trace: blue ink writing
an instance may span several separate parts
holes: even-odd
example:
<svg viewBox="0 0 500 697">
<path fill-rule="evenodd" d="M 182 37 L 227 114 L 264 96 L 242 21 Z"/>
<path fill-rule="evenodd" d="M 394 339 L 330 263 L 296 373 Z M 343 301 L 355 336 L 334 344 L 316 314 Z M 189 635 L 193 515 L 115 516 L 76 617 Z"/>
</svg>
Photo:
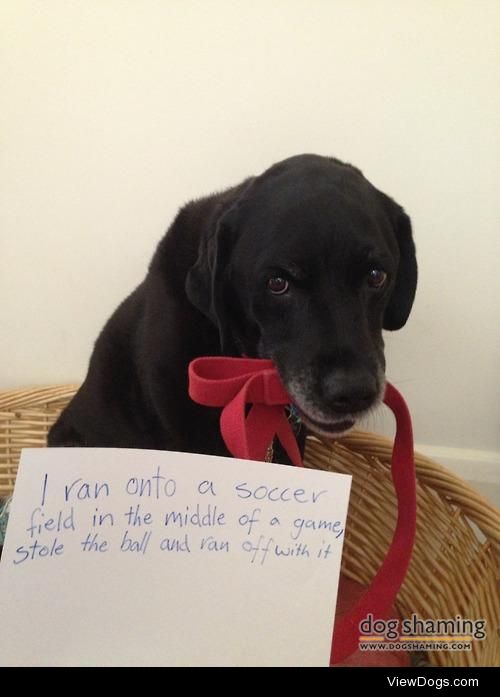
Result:
<svg viewBox="0 0 500 697">
<path fill-rule="evenodd" d="M 186 506 L 185 512 L 175 511 L 166 512 L 163 525 L 168 526 L 188 527 L 190 525 L 196 527 L 207 527 L 222 526 L 226 524 L 224 512 L 220 512 L 217 505 L 208 504 L 204 509 L 197 503 L 195 511 L 190 511 L 190 507 Z"/>
<path fill-rule="evenodd" d="M 44 506 L 46 493 L 48 480 L 48 473 L 45 473 L 44 477 L 44 481 L 43 485 L 42 494 L 41 506 Z"/>
<path fill-rule="evenodd" d="M 133 477 L 128 480 L 126 486 L 126 493 L 130 495 L 142 497 L 152 497 L 158 499 L 163 496 L 168 497 L 174 496 L 176 492 L 176 483 L 174 479 L 168 478 L 160 473 L 160 467 L 158 466 L 155 474 L 149 478 L 137 478 Z"/>
<path fill-rule="evenodd" d="M 273 538 L 268 538 L 267 542 L 267 546 L 264 546 L 265 537 L 261 535 L 258 540 L 257 544 L 253 544 L 250 540 L 245 540 L 242 544 L 243 550 L 252 554 L 251 561 L 252 565 L 257 559 L 260 551 L 260 564 L 263 565 L 267 555 L 269 552 L 273 543 Z"/>
<path fill-rule="evenodd" d="M 57 537 L 52 540 L 51 544 L 44 545 L 40 543 L 37 538 L 30 546 L 21 546 L 16 549 L 16 555 L 21 558 L 13 559 L 13 563 L 16 565 L 20 564 L 28 560 L 33 560 L 41 558 L 48 558 L 62 555 L 64 551 L 64 544 L 59 542 Z"/>
<path fill-rule="evenodd" d="M 317 558 L 322 559 L 326 559 L 332 552 L 331 548 L 331 544 L 329 543 L 325 546 L 324 547 L 324 542 L 323 540 L 322 546 L 318 552 L 317 557 Z"/>
<path fill-rule="evenodd" d="M 198 492 L 201 494 L 205 494 L 210 493 L 214 496 L 216 496 L 216 493 L 214 487 L 213 481 L 204 480 L 198 484 Z"/>
<path fill-rule="evenodd" d="M 276 543 L 272 537 L 266 539 L 264 535 L 261 535 L 256 543 L 246 539 L 242 544 L 242 549 L 251 554 L 250 561 L 252 564 L 256 562 L 263 566 L 268 554 L 281 559 L 296 558 L 304 557 L 309 559 L 310 553 L 307 543 L 298 543 L 282 546 Z"/>
<path fill-rule="evenodd" d="M 318 530 L 328 530 L 332 532 L 337 539 L 342 536 L 344 530 L 341 521 L 326 520 L 318 519 L 320 520 L 297 518 L 293 521 L 293 526 L 295 529 L 295 533 L 291 531 L 290 536 L 296 541 L 300 536 L 303 530 L 307 529 Z"/>
<path fill-rule="evenodd" d="M 253 510 L 252 515 L 244 514 L 241 515 L 238 520 L 239 524 L 243 527 L 248 526 L 247 535 L 251 534 L 254 524 L 258 523 L 260 519 L 257 514 L 261 512 L 261 508 L 257 508 Z"/>
<path fill-rule="evenodd" d="M 74 510 L 72 506 L 69 513 L 66 516 L 64 511 L 60 510 L 56 517 L 48 517 L 39 506 L 32 511 L 30 518 L 30 524 L 26 529 L 32 540 L 35 535 L 40 535 L 43 531 L 56 532 L 60 532 L 63 530 L 75 530 L 74 515 Z"/>
<path fill-rule="evenodd" d="M 110 494 L 109 484 L 96 482 L 92 484 L 84 481 L 82 478 L 78 478 L 69 485 L 65 485 L 64 490 L 64 497 L 66 502 L 70 501 L 70 496 L 74 495 L 78 500 L 97 499 L 102 495 L 108 497 Z"/>
<path fill-rule="evenodd" d="M 283 488 L 279 487 L 269 487 L 266 485 L 260 485 L 254 488 L 249 486 L 246 481 L 234 486 L 238 497 L 244 499 L 253 498 L 257 500 L 267 500 L 271 502 L 282 502 L 295 501 L 299 503 L 316 503 L 323 494 L 327 493 L 327 490 L 313 491 L 309 494 L 304 489 L 300 488 L 293 490 L 288 487 Z"/>
<path fill-rule="evenodd" d="M 108 552 L 108 542 L 105 540 L 99 541 L 99 533 L 88 533 L 88 534 L 84 541 L 81 542 L 82 552 L 88 552 L 92 551 L 95 552 Z"/>
<path fill-rule="evenodd" d="M 160 549 L 163 551 L 173 552 L 171 551 L 180 552 L 185 552 L 190 553 L 191 551 L 188 538 L 188 534 L 186 533 L 183 539 L 179 540 L 178 538 L 165 538 L 161 540 L 160 545 Z"/>
<path fill-rule="evenodd" d="M 95 514 L 93 515 L 92 524 L 93 527 L 99 527 L 105 524 L 112 526 L 114 526 L 114 518 L 112 512 L 104 513 L 99 513 L 98 507 L 95 510 Z"/>
<path fill-rule="evenodd" d="M 305 556 L 309 558 L 310 554 L 307 543 L 294 543 L 296 544 L 281 547 L 277 543 L 274 548 L 274 552 L 276 556 L 286 556 L 284 557 L 293 556 L 297 557 L 300 556 Z"/>
<path fill-rule="evenodd" d="M 203 537 L 200 544 L 200 550 L 217 551 L 222 551 L 229 552 L 229 541 L 219 541 L 215 539 L 212 535 L 207 537 Z"/>
<path fill-rule="evenodd" d="M 126 530 L 123 537 L 120 547 L 120 551 L 125 552 L 133 552 L 140 553 L 144 555 L 146 554 L 150 539 L 152 535 L 152 531 L 145 532 L 140 538 L 133 538 L 129 536 L 129 532 L 130 531 Z"/>
<path fill-rule="evenodd" d="M 151 525 L 153 522 L 153 518 L 151 512 L 143 513 L 141 511 L 141 506 L 142 505 L 138 504 L 134 507 L 131 505 L 128 511 L 124 515 L 127 520 L 127 525 L 132 526 Z"/>
</svg>

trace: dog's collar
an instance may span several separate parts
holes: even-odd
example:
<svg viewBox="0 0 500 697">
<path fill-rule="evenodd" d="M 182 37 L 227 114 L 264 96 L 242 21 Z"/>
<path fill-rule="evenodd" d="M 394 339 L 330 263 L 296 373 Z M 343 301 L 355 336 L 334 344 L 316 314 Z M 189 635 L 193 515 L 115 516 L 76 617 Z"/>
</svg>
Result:
<svg viewBox="0 0 500 697">
<path fill-rule="evenodd" d="M 261 359 L 209 357 L 195 359 L 189 366 L 189 394 L 194 401 L 210 407 L 222 407 L 220 423 L 222 436 L 230 452 L 236 457 L 245 459 L 264 460 L 270 444 L 276 436 L 295 465 L 303 464 L 290 422 L 286 417 L 285 408 L 292 402 L 281 382 L 272 361 Z M 393 539 L 383 562 L 371 584 L 356 605 L 335 624 L 331 655 L 331 664 L 340 663 L 358 648 L 359 624 L 370 613 L 377 618 L 386 618 L 405 577 L 412 553 L 416 527 L 416 485 L 411 418 L 403 398 L 391 384 L 387 383 L 384 401 L 396 418 L 397 429 L 392 456 L 391 471 L 398 503 L 398 516 Z M 253 405 L 246 416 L 246 404 Z"/>
</svg>

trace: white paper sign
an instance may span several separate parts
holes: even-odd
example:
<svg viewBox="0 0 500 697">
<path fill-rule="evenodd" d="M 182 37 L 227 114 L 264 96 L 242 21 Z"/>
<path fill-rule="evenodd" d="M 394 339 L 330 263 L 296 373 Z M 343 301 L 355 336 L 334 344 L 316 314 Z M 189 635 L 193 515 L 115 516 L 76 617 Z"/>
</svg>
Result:
<svg viewBox="0 0 500 697">
<path fill-rule="evenodd" d="M 208 456 L 147 450 L 58 448 L 23 450 L 0 569 L 0 664 L 6 666 L 328 666 L 332 631 L 351 477 L 316 470 Z"/>
</svg>

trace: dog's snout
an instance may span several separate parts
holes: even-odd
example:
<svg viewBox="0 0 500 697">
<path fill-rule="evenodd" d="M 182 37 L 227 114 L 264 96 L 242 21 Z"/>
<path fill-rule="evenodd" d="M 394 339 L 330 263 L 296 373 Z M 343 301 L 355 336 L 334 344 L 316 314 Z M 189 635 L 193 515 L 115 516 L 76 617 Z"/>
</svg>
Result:
<svg viewBox="0 0 500 697">
<path fill-rule="evenodd" d="M 370 408 L 374 403 L 378 395 L 378 387 L 376 378 L 368 370 L 350 371 L 333 370 L 323 379 L 322 386 L 323 395 L 328 407 L 338 414 L 350 414 L 360 412 Z"/>
</svg>

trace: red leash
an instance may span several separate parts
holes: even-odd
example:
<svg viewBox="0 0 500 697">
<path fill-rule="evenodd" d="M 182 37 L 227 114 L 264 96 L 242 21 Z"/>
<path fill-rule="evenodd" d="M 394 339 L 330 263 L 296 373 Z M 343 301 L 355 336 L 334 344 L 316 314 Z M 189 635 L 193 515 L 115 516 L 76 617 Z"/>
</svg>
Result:
<svg viewBox="0 0 500 697">
<path fill-rule="evenodd" d="M 262 461 L 273 439 L 276 435 L 295 466 L 303 465 L 293 431 L 287 419 L 284 409 L 292 400 L 282 385 L 273 361 L 260 359 L 214 357 L 204 357 L 193 360 L 189 366 L 189 395 L 194 401 L 206 406 L 223 407 L 220 422 L 221 431 L 225 444 L 234 457 Z M 245 416 L 245 408 L 248 403 L 252 405 L 250 412 Z"/>
<path fill-rule="evenodd" d="M 292 428 L 286 416 L 285 408 L 292 401 L 281 382 L 272 360 L 216 357 L 204 357 L 193 360 L 189 366 L 189 394 L 193 400 L 206 406 L 222 407 L 220 422 L 222 436 L 227 447 L 234 457 L 262 461 L 274 437 L 278 438 L 293 463 L 298 466 L 303 465 Z M 398 503 L 398 515 L 394 536 L 382 565 L 366 591 L 356 605 L 335 624 L 330 664 L 341 662 L 358 648 L 359 624 L 370 612 L 375 619 L 385 619 L 404 580 L 411 557 L 415 537 L 416 519 L 416 484 L 414 464 L 412 426 L 409 412 L 403 398 L 393 386 L 387 383 L 383 401 L 395 415 L 397 428 L 393 450 L 391 471 Z M 247 404 L 251 405 L 250 412 L 246 415 Z"/>
</svg>

